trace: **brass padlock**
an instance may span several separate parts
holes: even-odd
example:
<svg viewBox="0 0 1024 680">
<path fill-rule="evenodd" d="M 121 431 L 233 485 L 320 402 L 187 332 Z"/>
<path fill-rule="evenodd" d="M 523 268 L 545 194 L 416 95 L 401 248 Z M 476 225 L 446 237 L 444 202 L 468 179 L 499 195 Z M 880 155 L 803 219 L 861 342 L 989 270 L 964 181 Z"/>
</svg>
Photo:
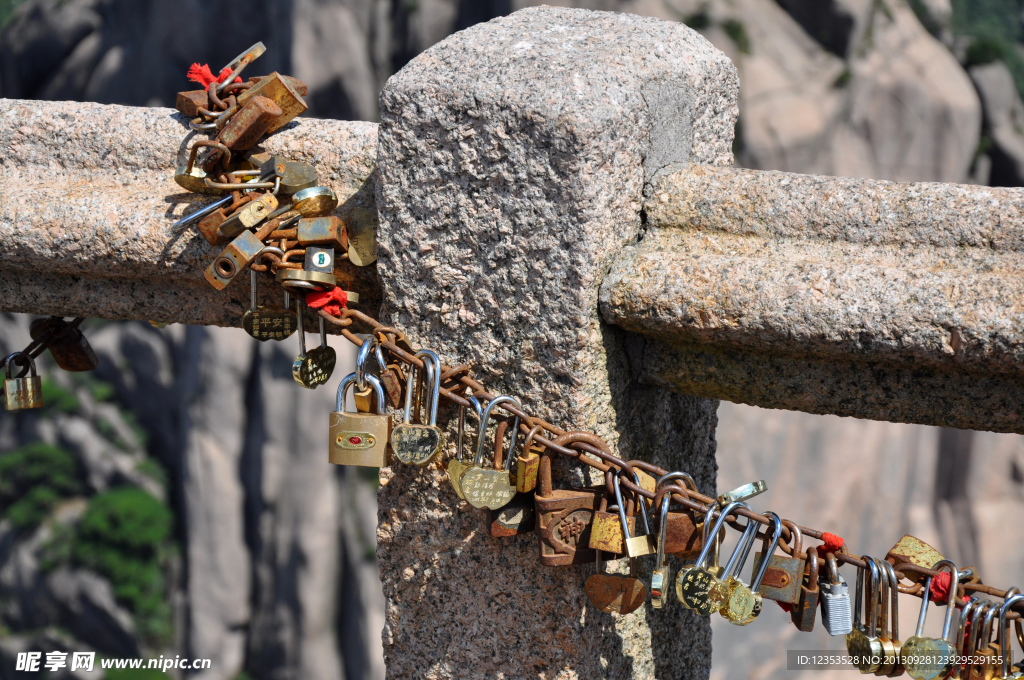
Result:
<svg viewBox="0 0 1024 680">
<path fill-rule="evenodd" d="M 703 547 L 694 564 L 681 568 L 677 573 L 675 580 L 675 591 L 680 604 L 701 616 L 709 616 L 723 607 L 728 600 L 729 589 L 719 576 L 723 572 L 718 566 L 717 551 L 720 541 L 719 537 L 724 528 L 726 517 L 738 507 L 747 507 L 741 503 L 730 503 L 721 509 L 718 519 L 712 523 L 713 513 L 717 506 L 713 504 L 709 505 L 704 520 L 705 534 L 703 538 Z"/>
<path fill-rule="evenodd" d="M 623 532 L 627 534 L 624 539 L 627 555 L 632 558 L 656 554 L 657 546 L 648 522 L 648 513 L 642 496 L 637 496 L 636 501 L 637 509 L 643 522 L 645 531 L 644 535 L 630 536 L 626 518 L 626 506 L 622 498 L 621 483 L 622 470 L 618 468 L 613 476 L 615 497 L 619 507 L 618 511 Z"/>
<path fill-rule="evenodd" d="M 348 387 L 356 384 L 356 374 L 352 373 L 345 377 L 339 385 L 336 402 L 336 410 L 330 417 L 329 462 L 333 464 L 375 467 L 386 467 L 390 465 L 390 452 L 391 416 L 380 414 L 347 413 L 344 408 L 345 393 Z M 383 391 L 377 379 L 368 374 L 365 378 L 376 394 L 378 411 L 383 411 L 385 407 Z"/>
<path fill-rule="evenodd" d="M 300 355 L 293 360 L 292 369 L 292 375 L 296 382 L 307 389 L 314 389 L 318 386 L 326 383 L 333 373 L 337 359 L 336 351 L 327 344 L 326 323 L 323 317 L 319 317 L 320 345 L 312 350 L 307 351 L 306 347 L 303 311 L 305 304 L 299 299 L 298 304 L 297 322 L 299 334 Z M 383 409 L 384 405 L 382 398 L 378 403 L 378 408 Z"/>
<path fill-rule="evenodd" d="M 505 456 L 505 465 L 499 469 L 485 466 L 486 449 L 485 445 L 487 426 L 490 417 L 496 407 L 504 403 L 513 404 L 521 411 L 521 404 L 512 396 L 497 396 L 489 402 L 484 409 L 479 428 L 474 466 L 463 473 L 460 483 L 466 501 L 475 507 L 496 510 L 503 507 L 512 500 L 516 492 L 508 465 L 513 454 L 518 434 L 520 419 L 515 417 L 509 446 Z M 502 446 L 503 432 L 500 428 L 496 434 L 495 450 L 500 451 Z"/>
<path fill-rule="evenodd" d="M 4 383 L 5 409 L 9 411 L 43 407 L 41 380 L 36 374 L 34 362 L 30 356 L 21 352 L 14 352 L 5 359 L 5 370 L 6 378 Z M 27 362 L 29 375 L 12 378 L 12 364 Z"/>
<path fill-rule="evenodd" d="M 528 434 L 521 453 L 517 460 L 516 479 L 516 490 L 520 493 L 528 493 L 536 488 L 541 455 L 544 449 L 542 445 L 533 443 L 535 436 L 543 429 L 538 425 L 532 428 Z"/>
<path fill-rule="evenodd" d="M 536 529 L 540 546 L 540 563 L 545 566 L 560 566 L 589 563 L 595 560 L 595 552 L 588 547 L 594 514 L 599 506 L 601 497 L 606 493 L 602 487 L 591 487 L 580 489 L 553 489 L 551 473 L 551 451 L 546 449 L 541 459 L 538 477 L 538 487 L 535 495 Z M 566 446 L 575 441 L 591 441 L 591 434 L 581 432 L 570 432 L 553 441 L 556 446 Z"/>
<path fill-rule="evenodd" d="M 80 329 L 58 317 L 51 317 L 47 319 L 35 319 L 30 326 L 30 334 L 33 340 L 39 340 L 49 333 L 53 334 L 48 347 L 50 354 L 59 367 L 63 370 L 71 372 L 84 372 L 96 369 L 99 363 L 98 357 Z"/>
<path fill-rule="evenodd" d="M 425 386 L 428 391 L 426 423 L 414 424 L 411 418 L 413 397 L 418 395 L 414 385 L 415 370 L 410 366 L 403 423 L 396 425 L 392 433 L 392 448 L 397 458 L 404 463 L 422 466 L 428 464 L 438 453 L 442 445 L 442 431 L 436 424 L 440 387 L 441 361 L 432 350 L 422 350 L 415 355 L 423 361 L 426 375 Z M 486 427 L 486 417 L 489 412 L 485 410 L 485 414 L 480 433 L 478 453 L 482 451 L 484 431 Z M 467 494 L 466 500 L 471 500 Z"/>
<path fill-rule="evenodd" d="M 947 567 L 951 575 L 951 584 L 941 638 L 928 638 L 923 635 L 931 595 L 930 591 L 932 577 L 927 575 L 924 584 L 924 594 L 915 633 L 903 644 L 901 652 L 904 659 L 907 674 L 915 680 L 936 680 L 947 677 L 952 673 L 955 663 L 956 647 L 948 640 L 959 582 L 957 566 L 949 560 L 941 560 L 929 568 L 941 572 Z"/>
<path fill-rule="evenodd" d="M 461 405 L 458 425 L 456 457 L 449 460 L 447 470 L 449 480 L 459 498 L 464 499 L 464 494 L 461 488 L 461 476 L 472 466 L 463 461 L 465 433 L 465 425 L 466 407 Z M 475 397 L 468 397 L 467 400 L 477 416 L 478 427 L 482 419 L 482 406 Z"/>
</svg>

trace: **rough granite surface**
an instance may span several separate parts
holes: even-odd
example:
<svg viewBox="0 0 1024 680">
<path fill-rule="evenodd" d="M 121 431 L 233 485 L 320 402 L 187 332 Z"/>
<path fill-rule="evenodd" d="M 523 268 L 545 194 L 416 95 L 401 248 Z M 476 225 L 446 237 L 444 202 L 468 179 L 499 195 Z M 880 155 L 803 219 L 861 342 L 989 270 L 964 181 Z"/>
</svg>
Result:
<svg viewBox="0 0 1024 680">
<path fill-rule="evenodd" d="M 176 166 L 186 164 L 192 142 L 207 137 L 187 130 L 187 121 L 174 110 L 58 101 L 0 100 L 0 310 L 117 319 L 139 319 L 238 327 L 250 300 L 247 275 L 218 292 L 205 281 L 203 272 L 220 250 L 207 244 L 193 225 L 172 233 L 171 224 L 215 198 L 186 192 L 173 181 Z M 316 166 L 321 182 L 335 190 L 340 204 L 336 214 L 345 219 L 373 215 L 377 125 L 371 123 L 300 119 L 267 139 L 264 148 Z M 376 312 L 376 273 L 373 267 L 350 269 L 355 289 L 369 292 L 362 308 Z M 263 304 L 279 308 L 283 301 L 278 287 L 261 286 Z"/>
<path fill-rule="evenodd" d="M 517 395 L 527 409 L 568 429 L 589 429 L 606 438 L 620 455 L 691 472 L 706 491 L 714 488 L 715 402 L 635 383 L 626 360 L 624 331 L 602 324 L 598 311 L 598 287 L 612 259 L 639 236 L 645 183 L 685 162 L 730 165 L 738 86 L 737 74 L 728 59 L 687 26 L 630 15 L 546 7 L 523 10 L 453 35 L 414 59 L 388 82 L 382 94 L 378 168 L 379 250 L 386 319 L 408 330 L 414 345 L 435 349 L 448 363 L 469 362 L 491 390 Z M 378 540 L 382 582 L 387 603 L 384 646 L 389 678 L 705 678 L 711 661 L 708 624 L 675 605 L 655 613 L 648 606 L 624 618 L 603 614 L 589 604 L 582 586 L 595 567 L 540 568 L 536 536 L 487 539 L 480 512 L 460 502 L 437 465 L 425 469 L 397 466 L 382 472 Z M 582 482 L 582 476 L 566 464 L 557 470 L 563 484 Z M 641 560 L 641 573 L 648 579 L 650 560 Z M 442 411 L 441 423 L 457 414 Z"/>
<path fill-rule="evenodd" d="M 1024 368 L 1024 297 L 1019 283 L 1024 273 L 1024 190 L 947 184 L 884 182 L 694 165 L 657 180 L 645 205 L 648 229 L 640 243 L 623 249 L 602 285 L 601 308 L 606 321 L 663 341 L 645 346 L 634 362 L 646 383 L 671 384 L 681 391 L 762 406 L 985 430 L 1024 432 L 1020 409 Z"/>
</svg>

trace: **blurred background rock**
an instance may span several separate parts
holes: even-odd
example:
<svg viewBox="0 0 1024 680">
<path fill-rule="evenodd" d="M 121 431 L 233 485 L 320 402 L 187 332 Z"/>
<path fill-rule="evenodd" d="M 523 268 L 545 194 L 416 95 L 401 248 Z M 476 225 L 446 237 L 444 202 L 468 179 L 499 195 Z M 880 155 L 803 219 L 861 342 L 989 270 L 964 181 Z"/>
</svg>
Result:
<svg viewBox="0 0 1024 680">
<path fill-rule="evenodd" d="M 84 329 L 103 361 L 93 374 L 65 374 L 43 359 L 45 409 L 0 416 L 0 679 L 15 678 L 14 658 L 20 650 L 96 651 L 105 656 L 176 655 L 214 659 L 203 680 L 383 678 L 380 635 L 383 611 L 375 559 L 376 475 L 326 466 L 321 440 L 334 399 L 330 389 L 301 391 L 289 376 L 297 341 L 260 345 L 239 330 L 91 321 Z M 734 59 L 742 81 L 735 154 L 738 166 L 883 179 L 1021 186 L 1024 179 L 1024 0 L 596 0 L 553 4 L 638 13 L 689 24 Z M 509 0 L 252 0 L 243 4 L 211 0 L 0 0 L 0 97 L 60 99 L 170 107 L 192 61 L 218 67 L 259 39 L 269 47 L 252 72 L 285 71 L 309 83 L 310 116 L 376 120 L 376 96 L 386 79 L 416 54 L 455 31 L 535 3 Z M 1024 451 L 1019 437 L 780 412 L 722 403 L 718 433 L 719 489 L 766 477 L 771 490 L 754 505 L 842 535 L 859 551 L 882 555 L 904 533 L 914 533 L 962 564 L 975 564 L 988 582 L 1004 586 L 1020 581 L 1024 565 Z M 821 632 L 798 634 L 781 611 L 770 605 L 755 626 L 739 629 L 716 620 L 712 678 L 786 678 L 785 649 L 840 649 L 844 643 Z M 28 344 L 27 316 L 1 315 L 0 348 L 5 354 Z M 902 629 L 911 630 L 917 607 L 906 601 Z M 117 674 L 123 680 L 166 676 Z"/>
</svg>

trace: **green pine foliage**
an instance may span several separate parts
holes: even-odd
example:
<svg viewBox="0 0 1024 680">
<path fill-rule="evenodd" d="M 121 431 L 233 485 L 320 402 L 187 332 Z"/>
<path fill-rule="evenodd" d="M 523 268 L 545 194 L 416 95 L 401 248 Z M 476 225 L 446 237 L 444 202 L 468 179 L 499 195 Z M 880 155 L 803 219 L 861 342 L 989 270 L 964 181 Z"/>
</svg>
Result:
<svg viewBox="0 0 1024 680">
<path fill-rule="evenodd" d="M 77 528 L 71 552 L 73 562 L 97 572 L 109 580 L 116 598 L 134 612 L 141 633 L 146 640 L 162 641 L 170 633 L 170 612 L 166 599 L 166 585 L 162 564 L 172 527 L 172 515 L 168 508 L 143 490 L 133 487 L 119 487 L 93 497 Z"/>
<path fill-rule="evenodd" d="M 75 457 L 64 449 L 41 442 L 34 442 L 0 455 L 0 516 L 10 520 L 15 527 L 25 530 L 37 527 L 60 500 L 77 496 L 82 490 L 81 474 Z"/>
<path fill-rule="evenodd" d="M 983 64 L 998 60 L 1003 61 L 1013 76 L 1018 91 L 1024 95 L 1024 55 L 1021 50 L 1024 39 L 1024 0 L 952 0 L 953 12 L 951 26 L 955 35 L 969 38 L 971 42 L 966 50 L 965 61 L 967 66 Z"/>
</svg>

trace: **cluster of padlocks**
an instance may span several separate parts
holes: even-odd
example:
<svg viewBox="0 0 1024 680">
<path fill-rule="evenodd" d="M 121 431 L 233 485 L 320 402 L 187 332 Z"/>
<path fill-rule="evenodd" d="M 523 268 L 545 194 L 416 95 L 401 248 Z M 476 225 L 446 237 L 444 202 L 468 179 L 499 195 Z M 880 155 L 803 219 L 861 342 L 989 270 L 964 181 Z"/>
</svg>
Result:
<svg viewBox="0 0 1024 680">
<path fill-rule="evenodd" d="M 402 333 L 346 306 L 358 298 L 338 285 L 337 267 L 342 260 L 359 267 L 373 262 L 374 245 L 351 240 L 345 222 L 332 214 L 339 202 L 331 189 L 319 185 L 315 167 L 266 154 L 257 143 L 304 111 L 305 84 L 277 73 L 243 82 L 238 74 L 264 50 L 261 43 L 229 63 L 216 79 L 207 67 L 194 66 L 190 75 L 206 88 L 178 94 L 177 108 L 191 119 L 190 126 L 213 137 L 193 144 L 188 164 L 178 169 L 174 180 L 190 191 L 225 196 L 178 223 L 198 222 L 198 230 L 212 246 L 225 246 L 206 271 L 207 281 L 220 290 L 249 268 L 253 300 L 241 323 L 253 338 L 278 341 L 303 328 L 304 310 L 315 309 L 320 326 L 321 346 L 308 352 L 300 330 L 300 354 L 292 366 L 296 381 L 310 389 L 328 381 L 336 356 L 325 340 L 328 322 L 359 347 L 355 372 L 342 378 L 329 426 L 329 461 L 334 464 L 379 467 L 401 464 L 445 470 L 455 496 L 481 511 L 489 537 L 536 534 L 541 566 L 596 565 L 584 588 L 591 603 L 602 612 L 629 615 L 650 599 L 653 610 L 671 606 L 673 591 L 678 605 L 704 617 L 718 613 L 732 624 L 746 626 L 758 618 L 765 599 L 777 601 L 800 631 L 813 630 L 819 612 L 829 635 L 844 635 L 852 663 L 863 673 L 893 677 L 904 673 L 918 680 L 1024 678 L 1024 669 L 1011 663 L 1012 627 L 1022 648 L 1024 595 L 984 585 L 974 567 L 960 569 L 921 540 L 906 535 L 883 559 L 852 555 L 838 536 L 798 525 L 771 512 L 755 513 L 747 502 L 767 489 L 759 481 L 714 498 L 703 496 L 690 474 L 617 458 L 605 442 L 592 433 L 565 430 L 527 414 L 516 397 L 490 394 L 466 366 L 446 367 L 433 350 L 415 350 Z M 34 345 L 7 358 L 6 402 L 8 410 L 42 405 L 31 358 L 48 347 L 61 367 L 95 365 L 95 358 L 75 323 L 50 318 L 33 323 Z M 603 472 L 604 484 L 580 488 L 554 488 L 552 466 L 555 453 Z M 901 643 L 898 622 L 899 593 L 923 598 L 916 634 Z M 277 311 L 257 307 L 257 278 L 268 272 L 283 289 L 284 305 Z M 459 408 L 453 453 L 444 466 L 445 433 L 438 421 L 441 398 Z M 941 639 L 923 637 L 924 623 L 931 600 L 947 606 Z M 737 543 L 723 566 L 718 560 L 728 527 L 738 531 Z M 857 568 L 854 598 L 840 571 L 841 564 Z M 605 562 L 628 559 L 629 575 L 606 570 Z M 652 558 L 649 584 L 640 578 L 638 562 Z M 360 338 L 348 328 L 363 323 L 371 333 Z M 32 374 L 11 378 L 11 368 L 18 364 Z M 404 409 L 401 423 L 393 424 L 389 409 Z M 344 408 L 351 387 L 357 411 Z M 471 440 L 467 415 L 475 420 L 475 442 Z M 957 630 L 952 630 L 953 611 L 961 608 Z M 805 549 L 805 535 L 823 542 Z M 742 575 L 759 540 L 747 579 Z M 683 563 L 673 570 L 669 555 Z"/>
</svg>

